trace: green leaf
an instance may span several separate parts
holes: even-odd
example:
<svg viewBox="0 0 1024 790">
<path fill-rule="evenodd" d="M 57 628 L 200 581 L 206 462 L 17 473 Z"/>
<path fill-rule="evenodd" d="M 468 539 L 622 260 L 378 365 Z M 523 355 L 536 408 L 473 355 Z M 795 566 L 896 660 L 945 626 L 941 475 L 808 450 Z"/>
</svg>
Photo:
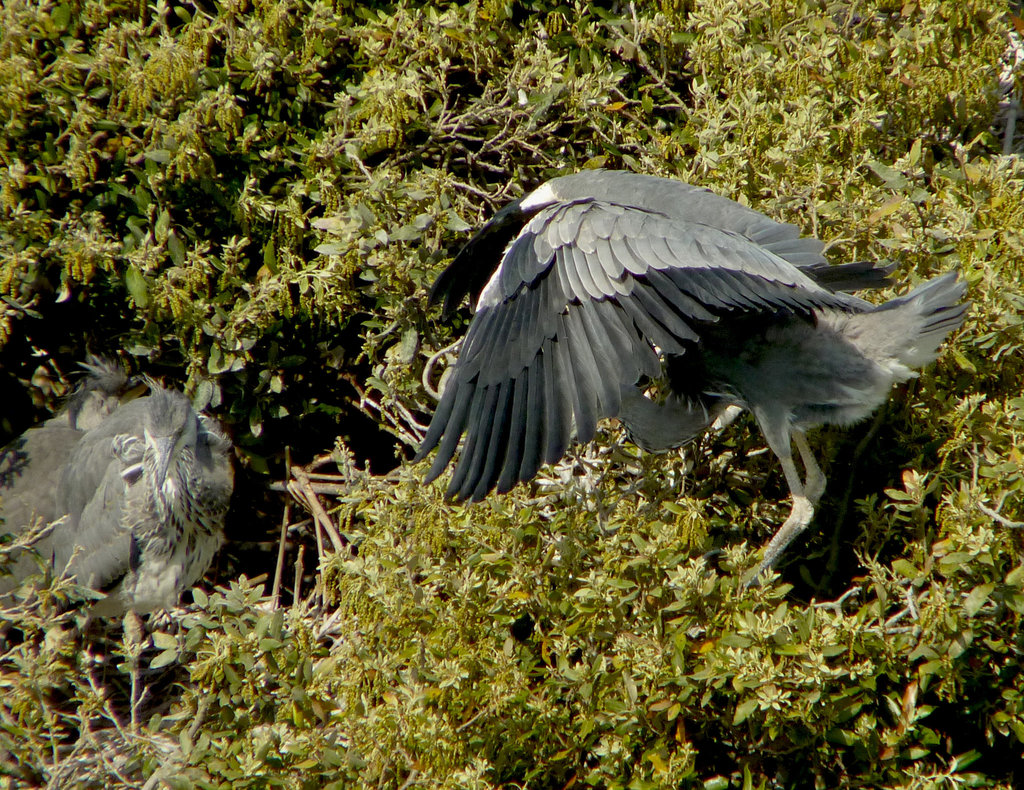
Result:
<svg viewBox="0 0 1024 790">
<path fill-rule="evenodd" d="M 735 710 L 733 718 L 733 725 L 739 724 L 746 720 L 750 715 L 758 706 L 758 701 L 756 697 L 749 697 L 738 704 Z"/>
<path fill-rule="evenodd" d="M 186 261 L 186 250 L 183 242 L 172 229 L 167 236 L 167 244 L 169 253 L 172 260 L 177 266 L 184 266 Z"/>
<path fill-rule="evenodd" d="M 70 6 L 65 3 L 61 3 L 54 8 L 50 14 L 50 20 L 55 30 L 62 32 L 66 30 L 70 23 L 72 12 Z"/>
<path fill-rule="evenodd" d="M 874 161 L 868 161 L 867 166 L 884 181 L 885 186 L 894 191 L 902 191 L 908 187 L 910 183 L 908 179 L 901 173 L 890 166 L 880 162 Z"/>
<path fill-rule="evenodd" d="M 150 669 L 158 669 L 162 667 L 168 666 L 174 663 L 178 660 L 178 653 L 177 649 L 169 649 L 163 651 L 153 658 L 149 665 Z"/>
<path fill-rule="evenodd" d="M 988 600 L 996 586 L 994 583 L 985 583 L 977 586 L 973 588 L 964 601 L 963 605 L 965 614 L 969 617 L 974 616 Z"/>
<path fill-rule="evenodd" d="M 125 273 L 125 284 L 127 289 L 133 300 L 140 308 L 145 309 L 149 303 L 149 298 L 148 285 L 145 278 L 133 263 L 127 269 Z"/>
</svg>

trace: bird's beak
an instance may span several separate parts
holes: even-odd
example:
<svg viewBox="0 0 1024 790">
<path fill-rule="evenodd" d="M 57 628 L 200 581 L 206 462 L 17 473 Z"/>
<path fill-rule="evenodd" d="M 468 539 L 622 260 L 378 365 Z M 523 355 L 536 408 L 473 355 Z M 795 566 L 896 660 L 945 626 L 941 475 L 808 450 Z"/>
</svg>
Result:
<svg viewBox="0 0 1024 790">
<path fill-rule="evenodd" d="M 165 484 L 174 449 L 174 441 L 172 437 L 163 437 L 155 438 L 147 433 L 146 438 L 147 442 L 153 451 L 153 473 L 152 484 L 154 498 L 162 518 L 166 509 L 166 491 Z"/>
</svg>

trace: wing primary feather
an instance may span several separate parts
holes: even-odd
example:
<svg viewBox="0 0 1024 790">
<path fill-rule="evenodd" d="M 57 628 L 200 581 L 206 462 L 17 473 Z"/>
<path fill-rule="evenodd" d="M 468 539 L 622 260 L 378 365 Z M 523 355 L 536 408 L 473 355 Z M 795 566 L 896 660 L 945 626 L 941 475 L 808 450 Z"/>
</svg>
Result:
<svg viewBox="0 0 1024 790">
<path fill-rule="evenodd" d="M 619 301 L 618 303 L 640 333 L 649 343 L 660 348 L 663 353 L 671 353 L 680 354 L 684 353 L 684 348 L 680 345 L 679 341 L 653 320 L 636 300 L 632 298 L 627 298 Z M 637 288 L 634 293 L 641 289 Z"/>
<path fill-rule="evenodd" d="M 605 301 L 600 301 L 589 306 L 588 311 L 592 323 L 599 326 L 601 331 L 607 339 L 608 346 L 611 350 L 612 359 L 620 362 L 625 361 L 629 364 L 635 363 L 635 357 L 641 351 L 640 346 L 650 349 L 630 326 L 628 319 L 617 302 Z"/>
<path fill-rule="evenodd" d="M 446 491 L 447 497 L 459 500 L 464 499 L 465 495 L 462 491 L 464 487 L 472 490 L 472 485 L 466 486 L 466 481 L 473 476 L 473 460 L 478 453 L 486 432 L 484 415 L 490 413 L 484 409 L 485 402 L 490 401 L 492 405 L 495 396 L 494 387 L 477 387 L 473 394 L 465 424 L 467 436 Z"/>
<path fill-rule="evenodd" d="M 546 277 L 521 295 L 525 306 L 522 329 L 522 343 L 532 354 L 536 354 L 544 337 L 544 332 L 542 324 L 542 310 L 547 292 L 551 287 L 550 281 Z"/>
<path fill-rule="evenodd" d="M 509 328 L 514 320 L 517 310 L 507 301 L 486 309 L 480 312 L 487 320 L 481 331 L 487 334 L 474 335 L 473 331 L 475 323 L 471 325 L 467 340 L 469 348 L 460 352 L 460 361 L 465 367 L 465 376 L 480 374 L 482 383 L 489 383 L 495 380 L 495 371 L 502 371 L 498 376 L 503 376 L 503 366 L 508 363 L 505 357 Z"/>
<path fill-rule="evenodd" d="M 498 323 L 501 317 L 501 311 L 492 307 L 479 309 L 474 316 L 467 334 L 459 353 L 458 364 L 462 366 L 463 375 L 468 376 L 474 375 L 479 369 L 478 357 L 492 347 Z"/>
<path fill-rule="evenodd" d="M 445 431 L 453 423 L 452 414 L 460 387 L 457 373 L 454 371 L 447 384 L 432 418 L 425 436 L 414 458 L 414 462 L 418 462 L 424 459 L 431 449 L 437 445 Z"/>
<path fill-rule="evenodd" d="M 566 315 L 560 316 L 559 341 L 554 344 L 561 381 L 565 391 L 570 397 L 575 424 L 575 435 L 578 441 L 587 441 L 592 437 L 596 427 L 596 420 L 591 403 L 592 392 L 582 374 L 583 370 L 577 370 L 578 364 L 576 357 L 578 353 Z"/>
<path fill-rule="evenodd" d="M 544 365 L 544 401 L 545 409 L 544 432 L 544 462 L 555 463 L 563 456 L 568 445 L 569 431 L 569 403 L 571 396 L 568 386 L 563 380 L 557 358 L 556 341 L 550 337 L 545 342 L 542 354 Z"/>
<path fill-rule="evenodd" d="M 680 289 L 672 279 L 662 270 L 650 269 L 645 278 L 662 298 L 671 305 L 683 316 L 705 322 L 712 322 L 717 320 L 716 316 L 707 309 L 705 305 Z"/>
<path fill-rule="evenodd" d="M 438 477 L 444 470 L 455 454 L 458 444 L 465 429 L 465 421 L 468 410 L 475 397 L 476 383 L 475 381 L 460 383 L 457 398 L 453 398 L 452 412 L 447 422 L 442 425 L 443 434 L 434 460 L 425 478 L 425 482 L 429 483 Z"/>
<path fill-rule="evenodd" d="M 521 481 L 529 480 L 535 475 L 541 464 L 542 446 L 545 428 L 544 422 L 545 410 L 544 394 L 545 390 L 545 371 L 544 358 L 542 352 L 536 355 L 526 374 L 529 383 L 525 407 L 525 424 L 523 430 L 523 450 L 519 468 L 517 472 L 517 479 Z"/>
<path fill-rule="evenodd" d="M 726 298 L 718 278 L 707 269 L 683 268 L 665 270 L 665 274 L 674 282 L 681 291 L 689 294 L 699 302 L 710 308 L 723 308 L 732 309 L 736 306 L 734 302 Z"/>
<path fill-rule="evenodd" d="M 594 305 L 602 314 L 601 322 L 619 352 L 625 354 L 623 358 L 632 360 L 638 379 L 641 374 L 656 379 L 661 373 L 661 360 L 651 345 L 637 331 L 628 315 L 617 302 L 605 301 Z"/>
<path fill-rule="evenodd" d="M 509 319 L 504 330 L 501 341 L 507 356 L 504 367 L 504 373 L 511 377 L 517 376 L 525 365 L 531 352 L 530 345 L 537 341 L 531 335 L 533 293 L 524 291 L 518 294 L 503 307 L 509 311 Z"/>
<path fill-rule="evenodd" d="M 722 271 L 723 279 L 731 281 L 735 293 L 745 300 L 750 307 L 758 310 L 767 307 L 773 302 L 782 301 L 777 298 L 773 300 L 772 295 L 782 296 L 781 292 L 786 286 L 763 276 L 736 271 Z"/>
<path fill-rule="evenodd" d="M 530 368 L 526 368 L 514 381 L 514 391 L 510 410 L 507 419 L 507 426 L 505 434 L 506 452 L 498 475 L 496 489 L 498 493 L 508 492 L 517 481 L 523 455 L 527 420 L 526 410 L 531 386 Z"/>
<path fill-rule="evenodd" d="M 598 312 L 597 305 L 604 302 L 585 305 L 578 310 L 578 319 L 588 339 L 588 345 L 594 358 L 598 376 L 598 387 L 597 391 L 599 412 L 602 417 L 610 417 L 618 414 L 620 406 L 620 384 L 633 382 L 624 379 L 635 379 L 635 355 L 629 347 L 624 347 L 618 342 L 621 338 L 613 338 L 615 326 L 605 327 L 603 314 Z"/>
<path fill-rule="evenodd" d="M 544 281 L 548 288 L 543 310 L 553 320 L 565 310 L 567 305 L 572 301 L 574 297 L 563 267 L 557 265 L 552 267 L 551 271 Z"/>
<path fill-rule="evenodd" d="M 635 288 L 633 296 L 649 317 L 659 324 L 675 338 L 681 340 L 697 340 L 699 336 L 679 315 L 660 298 L 655 290 L 648 284 L 644 283 Z"/>
<path fill-rule="evenodd" d="M 599 348 L 587 331 L 582 315 L 591 302 L 581 306 L 571 308 L 565 317 L 565 324 L 571 335 L 571 352 L 574 373 L 577 381 L 577 389 L 581 394 L 581 402 L 589 414 L 593 415 L 594 427 L 596 431 L 596 419 L 612 415 L 605 411 L 605 384 L 617 378 L 617 375 L 599 362 L 598 355 Z M 578 433 L 578 437 L 581 442 L 589 441 L 593 437 L 593 433 L 585 435 Z M 617 392 L 617 383 L 614 388 Z"/>
<path fill-rule="evenodd" d="M 484 388 L 481 400 L 482 407 L 475 421 L 470 421 L 468 425 L 468 439 L 459 463 L 465 462 L 467 470 L 463 479 L 460 483 L 458 499 L 463 500 L 468 499 L 477 487 L 477 483 L 482 477 L 485 460 L 490 447 L 491 434 L 495 419 L 496 404 L 505 386 L 503 381 Z"/>
<path fill-rule="evenodd" d="M 482 468 L 477 477 L 477 482 L 470 495 L 470 499 L 478 501 L 484 498 L 489 490 L 494 488 L 500 470 L 506 459 L 509 448 L 509 430 L 510 408 L 516 383 L 513 379 L 496 385 L 499 391 L 495 401 L 489 434 L 485 449 L 485 453 L 481 459 Z"/>
<path fill-rule="evenodd" d="M 834 265 L 824 262 L 820 262 L 800 266 L 801 270 L 821 285 L 835 291 L 853 291 L 885 287 L 891 284 L 889 277 L 897 265 L 879 266 L 873 261 L 864 260 Z"/>
</svg>

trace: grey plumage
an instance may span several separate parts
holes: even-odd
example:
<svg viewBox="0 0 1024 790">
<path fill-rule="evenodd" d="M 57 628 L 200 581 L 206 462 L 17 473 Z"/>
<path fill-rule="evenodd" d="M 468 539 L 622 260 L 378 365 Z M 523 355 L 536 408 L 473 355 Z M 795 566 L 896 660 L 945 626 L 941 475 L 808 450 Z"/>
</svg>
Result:
<svg viewBox="0 0 1024 790">
<path fill-rule="evenodd" d="M 456 499 L 477 499 L 534 477 L 541 463 L 559 461 L 571 440 L 590 441 L 599 418 L 619 417 L 638 443 L 649 450 L 677 446 L 699 435 L 731 404 L 751 410 L 781 463 L 794 500 L 793 512 L 765 550 L 762 571 L 809 522 L 825 482 L 802 432 L 822 423 L 846 424 L 865 417 L 884 401 L 893 383 L 916 375 L 914 369 L 932 361 L 943 338 L 962 322 L 964 287 L 952 273 L 924 284 L 908 295 L 877 306 L 847 292 L 883 285 L 889 272 L 861 262 L 831 267 L 822 255 L 823 244 L 742 205 L 681 182 L 615 171 L 590 171 L 554 179 L 501 211 L 468 243 L 434 285 L 432 299 L 444 297 L 446 315 L 469 293 L 476 299 L 476 313 L 417 458 L 439 447 L 427 479 L 437 478 L 454 456 L 461 436 L 467 436 L 446 493 Z M 644 396 L 645 381 L 667 378 L 672 393 L 660 403 Z M 795 442 L 807 475 L 801 480 L 793 461 L 790 441 Z"/>
<path fill-rule="evenodd" d="M 232 488 L 232 472 L 229 456 L 230 443 L 205 417 L 196 413 L 184 395 L 149 382 L 150 395 L 121 404 L 117 396 L 125 381 L 115 375 L 112 366 L 94 363 L 82 387 L 59 415 L 29 431 L 1 453 L 0 468 L 10 467 L 10 473 L 0 479 L 0 514 L 6 531 L 17 534 L 36 519 L 58 522 L 51 534 L 38 545 L 39 553 L 83 585 L 111 592 L 93 611 L 111 616 L 129 608 L 141 612 L 173 606 L 181 593 L 205 572 L 223 539 L 223 524 Z M 15 580 L 25 572 L 24 561 L 14 567 Z"/>
<path fill-rule="evenodd" d="M 130 382 L 122 369 L 111 362 L 91 356 L 82 366 L 87 374 L 60 412 L 38 425 L 29 429 L 16 440 L 0 449 L 0 518 L 3 522 L 0 533 L 19 534 L 26 528 L 38 522 L 45 524 L 56 519 L 56 483 L 71 449 L 87 431 L 97 426 L 117 407 Z M 26 572 L 35 566 L 30 562 L 22 565 Z"/>
</svg>

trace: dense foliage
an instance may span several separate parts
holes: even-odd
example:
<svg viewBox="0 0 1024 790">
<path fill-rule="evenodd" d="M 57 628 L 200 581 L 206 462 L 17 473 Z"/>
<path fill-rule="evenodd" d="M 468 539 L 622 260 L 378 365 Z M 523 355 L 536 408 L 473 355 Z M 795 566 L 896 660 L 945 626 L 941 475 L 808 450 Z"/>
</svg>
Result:
<svg viewBox="0 0 1024 790">
<path fill-rule="evenodd" d="M 340 550 L 320 549 L 316 588 L 274 611 L 250 577 L 273 572 L 280 511 L 256 520 L 240 501 L 233 530 L 253 550 L 242 557 L 236 543 L 175 630 L 154 623 L 153 637 L 83 624 L 68 583 L 48 581 L 5 608 L 6 652 L 0 661 L 0 786 L 310 787 L 1016 787 L 1024 783 L 1023 533 L 1009 525 L 1023 517 L 1024 171 L 1005 99 L 1022 85 L 1012 66 L 1018 20 L 997 0 L 873 0 L 710 0 L 588 4 L 549 0 L 358 4 L 344 0 L 62 0 L 6 0 L 0 11 L 0 342 L 1 432 L 9 437 L 55 406 L 86 350 L 119 355 L 137 369 L 183 386 L 229 426 L 239 450 L 241 500 L 266 487 L 266 469 L 282 475 L 285 443 L 298 463 L 332 451 L 343 485 L 296 497 L 341 533 Z M 742 590 L 736 579 L 787 511 L 785 484 L 755 430 L 741 423 L 678 455 L 643 456 L 613 426 L 530 485 L 470 507 L 450 505 L 406 458 L 432 408 L 423 368 L 464 331 L 466 314 L 443 326 L 425 302 L 428 285 L 468 233 L 498 206 L 551 176 L 593 166 L 622 167 L 702 184 L 829 240 L 832 260 L 892 260 L 899 289 L 955 267 L 968 282 L 974 309 L 937 364 L 896 393 L 872 423 L 815 436 L 831 482 L 815 526 L 788 553 L 773 584 Z M 311 533 L 293 527 L 286 582 L 317 562 L 293 551 Z"/>
</svg>

